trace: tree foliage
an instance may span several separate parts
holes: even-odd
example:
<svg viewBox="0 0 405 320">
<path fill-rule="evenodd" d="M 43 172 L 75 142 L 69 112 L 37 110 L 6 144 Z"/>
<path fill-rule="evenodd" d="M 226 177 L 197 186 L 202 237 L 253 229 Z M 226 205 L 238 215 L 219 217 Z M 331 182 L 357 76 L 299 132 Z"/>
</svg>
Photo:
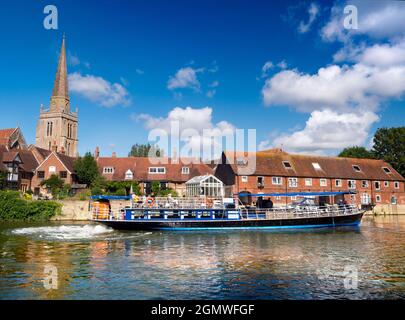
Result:
<svg viewBox="0 0 405 320">
<path fill-rule="evenodd" d="M 6 172 L 0 170 L 0 190 L 4 190 L 6 187 L 6 179 L 7 175 Z"/>
<path fill-rule="evenodd" d="M 56 196 L 64 187 L 64 181 L 57 175 L 53 174 L 50 178 L 47 179 L 42 181 L 40 184 L 41 186 L 46 188 L 50 190 L 53 196 Z"/>
<path fill-rule="evenodd" d="M 93 185 L 94 182 L 98 179 L 100 174 L 99 174 L 97 162 L 96 161 L 90 152 L 87 152 L 84 157 L 79 157 L 76 161 L 75 160 L 74 167 L 77 177 L 79 183 L 88 185 L 89 186 Z"/>
<path fill-rule="evenodd" d="M 164 155 L 164 150 L 160 148 L 156 145 L 144 144 L 139 144 L 137 143 L 132 146 L 131 150 L 128 155 L 128 156 L 133 157 L 149 157 L 150 154 L 153 157 L 163 157 Z"/>
<path fill-rule="evenodd" d="M 363 147 L 359 146 L 352 146 L 354 147 L 350 147 L 343 149 L 338 156 L 340 157 L 355 158 L 359 158 L 372 159 L 374 158 L 374 154 L 370 151 Z"/>
<path fill-rule="evenodd" d="M 374 136 L 374 145 L 372 151 L 376 158 L 383 160 L 387 162 L 396 170 L 403 176 L 405 176 L 405 127 L 398 127 L 396 128 L 379 128 L 376 132 Z"/>
</svg>

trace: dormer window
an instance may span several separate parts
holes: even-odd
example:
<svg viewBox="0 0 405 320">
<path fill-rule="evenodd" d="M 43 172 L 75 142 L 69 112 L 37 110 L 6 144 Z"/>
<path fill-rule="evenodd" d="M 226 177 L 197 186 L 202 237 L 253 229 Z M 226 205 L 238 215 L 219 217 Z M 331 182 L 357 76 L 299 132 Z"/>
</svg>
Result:
<svg viewBox="0 0 405 320">
<path fill-rule="evenodd" d="M 387 174 L 390 174 L 391 172 L 391 170 L 387 167 L 382 167 L 383 171 Z"/>
<path fill-rule="evenodd" d="M 103 170 L 103 174 L 113 174 L 114 172 L 114 167 L 104 167 Z"/>
<path fill-rule="evenodd" d="M 247 164 L 247 160 L 243 158 L 237 158 L 236 162 L 238 166 L 246 166 Z"/>
<path fill-rule="evenodd" d="M 182 169 L 181 173 L 184 174 L 189 174 L 190 172 L 190 168 L 188 167 L 182 167 Z"/>
<path fill-rule="evenodd" d="M 315 170 L 322 170 L 321 165 L 320 167 L 319 163 L 312 163 L 313 166 Z"/>
<path fill-rule="evenodd" d="M 128 169 L 125 174 L 125 180 L 133 180 L 133 175 L 132 171 Z"/>
<path fill-rule="evenodd" d="M 286 169 L 292 169 L 292 167 L 289 161 L 283 161 L 283 164 Z"/>
<path fill-rule="evenodd" d="M 361 172 L 361 170 L 359 166 L 357 165 L 352 165 L 354 171 L 357 172 Z"/>
<path fill-rule="evenodd" d="M 164 167 L 149 167 L 149 173 L 152 174 L 165 174 L 166 172 L 166 168 Z"/>
</svg>

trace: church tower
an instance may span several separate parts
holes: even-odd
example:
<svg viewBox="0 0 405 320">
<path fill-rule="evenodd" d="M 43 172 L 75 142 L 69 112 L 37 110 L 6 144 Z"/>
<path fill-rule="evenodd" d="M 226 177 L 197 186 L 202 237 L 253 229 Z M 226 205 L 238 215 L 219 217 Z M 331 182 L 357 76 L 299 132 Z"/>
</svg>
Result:
<svg viewBox="0 0 405 320">
<path fill-rule="evenodd" d="M 63 38 L 55 80 L 48 111 L 41 105 L 39 118 L 36 130 L 36 146 L 44 149 L 55 150 L 59 153 L 64 153 L 69 156 L 73 157 L 77 157 L 78 133 L 78 110 L 71 112 L 70 107 L 70 102 L 68 89 L 67 70 L 66 52 L 65 47 L 65 38 Z"/>
</svg>

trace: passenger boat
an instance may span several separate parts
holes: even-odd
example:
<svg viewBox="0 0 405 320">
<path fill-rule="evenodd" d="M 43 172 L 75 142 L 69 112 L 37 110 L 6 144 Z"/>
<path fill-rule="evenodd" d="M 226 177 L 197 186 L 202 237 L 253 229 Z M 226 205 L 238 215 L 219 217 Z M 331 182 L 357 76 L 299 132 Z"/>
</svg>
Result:
<svg viewBox="0 0 405 320">
<path fill-rule="evenodd" d="M 90 210 L 92 215 L 91 220 L 106 225 L 115 229 L 126 230 L 194 230 L 253 229 L 310 228 L 348 226 L 354 226 L 359 225 L 365 211 L 353 204 L 347 204 L 342 200 L 346 194 L 352 194 L 352 192 L 302 192 L 299 193 L 239 194 L 233 198 L 158 198 L 130 196 L 129 197 L 97 196 L 91 197 Z M 301 199 L 293 204 L 280 207 L 274 207 L 264 200 L 265 197 L 295 197 Z M 130 200 L 131 204 L 115 212 L 111 208 L 110 200 Z M 335 204 L 326 204 L 319 200 L 327 198 L 331 199 L 340 198 Z M 255 206 L 240 200 L 244 197 L 257 199 Z"/>
</svg>

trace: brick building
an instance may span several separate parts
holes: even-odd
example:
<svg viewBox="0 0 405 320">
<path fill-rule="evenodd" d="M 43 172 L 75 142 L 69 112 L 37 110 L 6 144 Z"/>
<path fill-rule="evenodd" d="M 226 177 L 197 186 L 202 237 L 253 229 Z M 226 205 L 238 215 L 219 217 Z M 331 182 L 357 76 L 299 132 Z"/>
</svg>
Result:
<svg viewBox="0 0 405 320">
<path fill-rule="evenodd" d="M 275 193 L 317 191 L 356 191 L 355 195 L 347 196 L 356 198 L 345 200 L 356 200 L 356 203 L 366 205 L 405 204 L 404 178 L 387 163 L 381 160 L 312 156 L 291 154 L 275 149 L 259 152 L 255 154 L 255 169 L 252 174 L 246 175 L 238 173 L 249 164 L 244 161 L 246 154 L 231 152 L 224 152 L 219 163 L 215 168 L 215 175 L 223 181 L 226 186 L 227 195 L 240 192 L 261 193 Z M 296 199 L 276 197 L 272 201 L 276 204 L 284 204 Z M 327 203 L 334 199 L 326 199 Z"/>
</svg>

